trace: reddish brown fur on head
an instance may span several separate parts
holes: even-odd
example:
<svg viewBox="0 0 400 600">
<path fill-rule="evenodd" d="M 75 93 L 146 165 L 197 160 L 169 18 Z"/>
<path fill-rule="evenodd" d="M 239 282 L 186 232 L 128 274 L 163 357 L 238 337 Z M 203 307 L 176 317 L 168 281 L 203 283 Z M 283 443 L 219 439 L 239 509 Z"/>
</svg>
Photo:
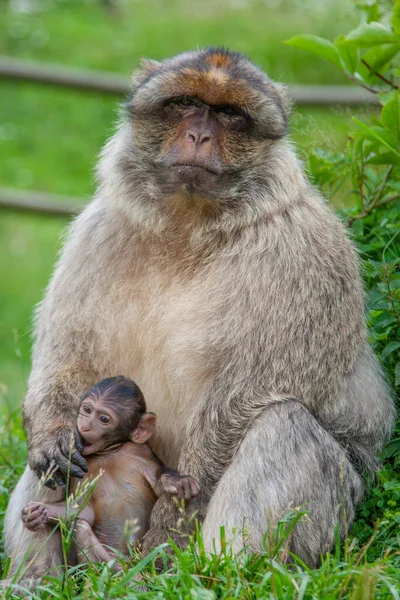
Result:
<svg viewBox="0 0 400 600">
<path fill-rule="evenodd" d="M 181 96 L 196 96 L 206 104 L 215 105 L 232 105 L 242 109 L 254 120 L 260 134 L 268 138 L 280 137 L 286 133 L 287 117 L 287 104 L 281 87 L 273 82 L 243 55 L 223 49 L 209 48 L 205 50 L 185 53 L 159 63 L 151 62 L 151 70 L 146 62 L 144 69 L 135 75 L 136 84 L 128 107 L 134 117 L 155 109 L 159 103 Z"/>
<path fill-rule="evenodd" d="M 250 197 L 248 184 L 255 186 L 264 173 L 265 162 L 270 146 L 286 134 L 287 112 L 281 88 L 269 80 L 267 76 L 242 55 L 222 49 L 210 48 L 202 51 L 185 53 L 159 63 L 146 62 L 141 70 L 135 74 L 132 94 L 127 106 L 132 132 L 130 152 L 125 154 L 120 163 L 125 181 L 132 181 L 132 189 L 141 186 L 150 192 L 152 199 L 160 199 L 164 207 L 166 198 L 173 198 L 173 206 L 187 206 L 176 200 L 178 194 L 214 202 L 215 210 L 197 211 L 213 218 L 224 210 L 233 208 L 238 198 Z M 253 176 L 249 178 L 249 168 Z"/>
</svg>

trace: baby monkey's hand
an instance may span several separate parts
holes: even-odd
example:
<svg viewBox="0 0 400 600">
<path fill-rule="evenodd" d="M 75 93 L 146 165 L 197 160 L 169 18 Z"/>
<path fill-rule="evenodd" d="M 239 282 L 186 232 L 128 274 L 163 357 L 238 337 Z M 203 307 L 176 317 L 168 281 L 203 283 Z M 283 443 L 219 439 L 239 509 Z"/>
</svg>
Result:
<svg viewBox="0 0 400 600">
<path fill-rule="evenodd" d="M 173 495 L 180 499 L 190 500 L 200 494 L 200 486 L 196 479 L 189 475 L 183 476 L 176 474 L 163 474 L 161 477 L 161 482 L 163 485 L 164 491 Z"/>
<path fill-rule="evenodd" d="M 49 517 L 46 505 L 36 502 L 31 501 L 22 509 L 21 516 L 25 527 L 31 531 L 36 532 L 48 527 L 49 521 Z"/>
</svg>

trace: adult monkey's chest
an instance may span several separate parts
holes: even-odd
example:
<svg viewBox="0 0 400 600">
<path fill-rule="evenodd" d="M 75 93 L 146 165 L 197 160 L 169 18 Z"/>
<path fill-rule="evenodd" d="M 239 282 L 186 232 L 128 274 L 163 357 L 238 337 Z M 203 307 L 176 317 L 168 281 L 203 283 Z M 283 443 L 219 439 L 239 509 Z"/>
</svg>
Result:
<svg viewBox="0 0 400 600">
<path fill-rule="evenodd" d="M 135 380 L 143 391 L 148 410 L 157 413 L 157 432 L 154 447 L 161 458 L 171 466 L 176 466 L 181 445 L 184 441 L 187 421 L 209 377 L 209 363 L 214 343 L 209 334 L 216 329 L 211 326 L 211 315 L 216 313 L 203 282 L 210 276 L 204 272 L 187 274 L 183 277 L 169 271 L 163 263 L 157 265 L 151 263 L 132 278 L 113 283 L 113 293 L 104 298 L 102 312 L 113 317 L 104 320 L 105 333 L 102 340 L 102 354 L 108 355 L 108 364 L 103 367 L 107 375 L 125 375 Z"/>
</svg>

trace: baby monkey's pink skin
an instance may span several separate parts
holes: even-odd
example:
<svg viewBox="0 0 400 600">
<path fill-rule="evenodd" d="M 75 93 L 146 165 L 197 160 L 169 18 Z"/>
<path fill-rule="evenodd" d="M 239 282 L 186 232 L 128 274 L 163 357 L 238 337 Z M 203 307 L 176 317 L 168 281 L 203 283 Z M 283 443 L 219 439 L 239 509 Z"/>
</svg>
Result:
<svg viewBox="0 0 400 600">
<path fill-rule="evenodd" d="M 105 399 L 97 394 L 90 394 L 82 400 L 77 421 L 77 427 L 84 444 L 83 456 L 87 457 L 88 469 L 87 477 L 96 477 L 102 472 L 86 506 L 67 509 L 66 502 L 48 504 L 32 501 L 27 504 L 22 511 L 24 526 L 34 532 L 57 525 L 60 520 L 77 519 L 75 527 L 76 555 L 73 563 L 107 561 L 115 558 L 108 547 L 127 555 L 129 545 L 138 542 L 147 530 L 151 511 L 158 497 L 165 492 L 188 501 L 200 494 L 199 483 L 192 476 L 182 476 L 164 466 L 153 453 L 147 443 L 155 431 L 156 415 L 149 413 L 138 414 L 137 424 L 133 431 L 124 431 L 125 416 L 121 418 L 116 404 L 109 394 Z M 76 479 L 71 479 L 72 492 L 76 489 Z M 127 523 L 131 523 L 131 531 L 127 533 Z M 137 410 L 134 401 L 131 410 Z"/>
</svg>

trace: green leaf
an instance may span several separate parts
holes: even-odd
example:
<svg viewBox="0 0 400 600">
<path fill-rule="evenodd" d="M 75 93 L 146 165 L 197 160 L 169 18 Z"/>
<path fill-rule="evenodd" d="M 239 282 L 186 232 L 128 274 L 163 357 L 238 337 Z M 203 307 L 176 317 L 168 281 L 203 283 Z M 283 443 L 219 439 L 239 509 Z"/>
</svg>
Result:
<svg viewBox="0 0 400 600">
<path fill-rule="evenodd" d="M 298 35 L 291 38 L 284 43 L 307 51 L 315 54 L 320 57 L 325 59 L 341 69 L 344 69 L 344 64 L 337 49 L 332 42 L 318 36 L 309 34 L 302 35 Z"/>
<path fill-rule="evenodd" d="M 371 67 L 371 71 L 375 73 L 385 67 L 400 51 L 400 43 L 392 44 L 388 46 L 377 46 L 368 51 L 363 57 L 366 63 Z"/>
<path fill-rule="evenodd" d="M 396 278 L 391 280 L 389 286 L 390 284 L 390 288 L 391 292 L 395 291 L 400 290 L 400 279 Z"/>
<path fill-rule="evenodd" d="M 393 9 L 393 12 L 392 16 L 391 21 L 392 26 L 396 34 L 400 35 L 400 0 L 396 0 L 395 5 Z"/>
<path fill-rule="evenodd" d="M 384 359 L 386 358 L 392 353 L 399 348 L 400 348 L 400 342 L 396 341 L 392 341 L 394 342 L 391 342 L 386 346 L 382 352 L 382 358 Z"/>
<path fill-rule="evenodd" d="M 352 116 L 353 119 L 370 138 L 371 139 L 375 139 L 379 141 L 393 152 L 400 157 L 400 153 L 385 139 L 385 129 L 375 126 L 370 127 L 363 122 L 356 118 Z"/>
<path fill-rule="evenodd" d="M 335 39 L 334 44 L 338 51 L 343 62 L 344 62 L 345 66 L 350 73 L 353 73 L 357 71 L 359 64 L 360 57 L 359 54 L 359 49 L 355 46 L 347 43 L 345 36 L 342 35 Z"/>
<path fill-rule="evenodd" d="M 378 164 L 396 165 L 400 165 L 400 157 L 395 154 L 394 152 L 390 151 L 391 152 L 378 153 L 368 158 L 367 163 L 369 164 L 373 164 L 380 165 Z"/>
<path fill-rule="evenodd" d="M 378 95 L 380 103 L 383 105 L 384 105 L 388 102 L 394 98 L 397 92 L 396 90 L 392 90 L 384 92 L 383 92 Z"/>
<path fill-rule="evenodd" d="M 369 23 L 373 21 L 379 21 L 381 17 L 381 13 L 380 0 L 364 0 L 366 1 L 357 2 L 357 6 L 364 12 L 367 22 Z"/>
<path fill-rule="evenodd" d="M 374 320 L 374 328 L 378 328 L 382 329 L 386 328 L 391 327 L 396 324 L 396 320 L 394 316 L 388 313 L 385 312 L 381 314 Z"/>
<path fill-rule="evenodd" d="M 398 363 L 397 363 L 394 370 L 395 376 L 395 387 L 400 386 L 400 362 Z"/>
<path fill-rule="evenodd" d="M 348 43 L 353 44 L 361 48 L 384 44 L 389 44 L 400 43 L 400 37 L 388 29 L 378 22 L 367 23 L 363 23 L 347 35 L 346 39 Z"/>
<path fill-rule="evenodd" d="M 381 115 L 381 122 L 384 127 L 393 134 L 397 138 L 399 137 L 400 129 L 400 95 L 398 91 L 396 95 L 393 99 L 386 103 L 382 110 Z"/>
</svg>

